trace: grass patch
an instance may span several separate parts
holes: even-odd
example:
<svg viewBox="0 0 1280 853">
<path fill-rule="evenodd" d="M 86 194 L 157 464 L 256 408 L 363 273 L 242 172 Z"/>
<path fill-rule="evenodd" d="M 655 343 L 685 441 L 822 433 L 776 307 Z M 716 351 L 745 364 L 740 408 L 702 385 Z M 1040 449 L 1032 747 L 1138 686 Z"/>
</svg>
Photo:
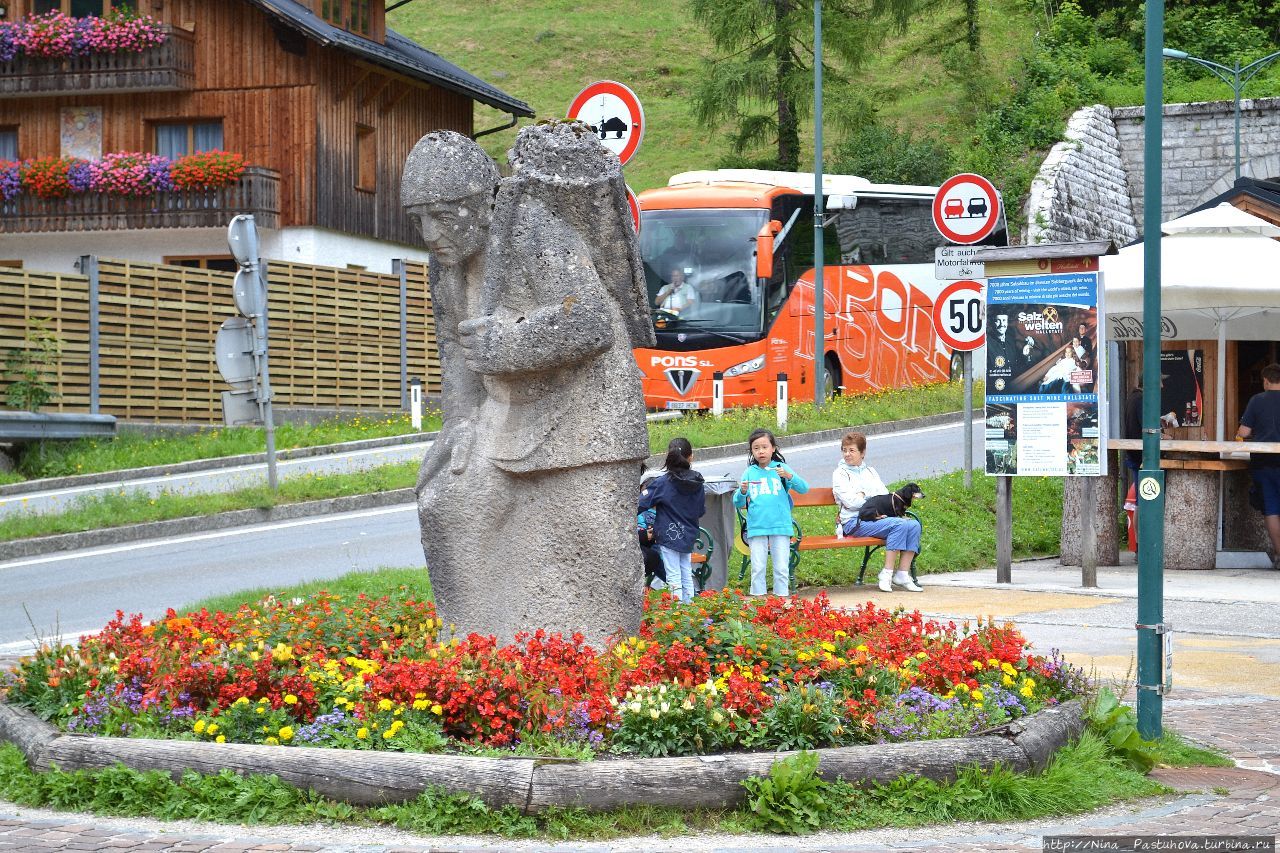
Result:
<svg viewBox="0 0 1280 853">
<path fill-rule="evenodd" d="M 354 572 L 331 579 L 304 582 L 283 588 L 266 586 L 205 598 L 176 609 L 180 613 L 204 611 L 233 613 L 243 605 L 253 605 L 269 596 L 282 600 L 310 597 L 321 591 L 326 591 L 345 599 L 363 595 L 372 599 L 395 595 L 402 596 L 406 590 L 412 590 L 414 597 L 428 600 L 432 598 L 429 576 L 423 567 L 389 567 L 371 571 Z"/>
<path fill-rule="evenodd" d="M 253 427 L 219 427 L 181 435 L 149 435 L 135 431 L 124 431 L 111 439 L 81 439 L 73 441 L 40 441 L 25 445 L 18 461 L 16 478 L 4 482 L 115 471 L 196 460 L 265 452 L 264 429 Z M 316 446 L 414 433 L 409 415 L 397 412 L 381 416 L 325 421 L 315 424 L 279 424 L 274 432 L 277 450 Z M 426 413 L 423 422 L 423 431 L 439 430 L 439 413 Z"/>
<path fill-rule="evenodd" d="M 1203 747 L 1189 742 L 1178 733 L 1166 730 L 1153 749 L 1158 765 L 1173 767 L 1192 767 L 1199 766 L 1222 767 L 1234 767 L 1235 763 L 1228 755 L 1218 750 Z"/>
<path fill-rule="evenodd" d="M 960 571 L 995 565 L 995 481 L 978 472 L 973 476 L 973 490 L 964 489 L 962 471 L 918 481 L 928 498 L 912 507 L 922 519 L 922 550 L 916 566 L 920 574 Z M 1061 478 L 1018 478 L 1013 490 L 1013 551 L 1015 558 L 1057 553 L 1063 487 Z M 854 583 L 862 557 L 861 548 L 803 552 L 796 577 L 800 586 L 828 586 Z M 834 531 L 835 513 L 832 507 L 797 508 L 795 516 L 806 535 L 828 535 Z M 883 564 L 883 557 L 876 553 L 867 567 L 872 580 Z M 736 579 L 737 560 L 730 558 L 730 578 Z"/>
<path fill-rule="evenodd" d="M 13 515 L 0 520 L 0 541 L 55 534 L 80 532 L 123 525 L 206 515 L 235 510 L 269 507 L 306 501 L 388 491 L 411 487 L 415 484 L 419 463 L 411 461 L 395 465 L 382 466 L 364 471 L 329 475 L 307 475 L 280 481 L 278 492 L 273 493 L 266 485 L 224 493 L 198 494 L 163 493 L 153 496 L 138 490 L 86 496 L 77 500 L 75 508 L 63 513 L 25 516 Z"/>
<path fill-rule="evenodd" d="M 683 811 L 644 805 L 597 815 L 580 809 L 554 808 L 535 816 L 523 815 L 514 807 L 492 808 L 467 795 L 431 790 L 408 803 L 375 808 L 354 808 L 293 787 L 272 776 L 240 776 L 228 771 L 210 777 L 187 772 L 176 781 L 160 770 L 142 773 L 118 767 L 108 770 L 34 773 L 14 745 L 0 745 L 0 798 L 22 805 L 102 814 L 254 824 L 281 824 L 314 822 L 392 826 L 412 832 L 435 835 L 480 834 L 517 838 L 602 840 L 644 834 L 671 836 L 697 832 L 744 833 L 758 830 L 754 816 L 748 809 Z M 1019 821 L 1088 811 L 1111 803 L 1166 793 L 1170 790 L 1132 770 L 1110 755 L 1101 739 L 1087 732 L 1078 743 L 1063 748 L 1042 775 L 1021 775 L 999 767 L 993 771 L 966 770 L 951 784 L 911 777 L 863 788 L 839 782 L 826 787 L 833 804 L 820 823 L 823 830 L 850 831 L 883 827 L 907 827 L 963 821 Z"/>
<path fill-rule="evenodd" d="M 778 436 L 795 435 L 830 429 L 852 428 L 865 425 L 961 411 L 963 407 L 963 382 L 955 381 L 845 396 L 828 401 L 820 410 L 810 403 L 791 403 L 788 408 L 788 428 Z M 688 438 L 695 449 L 744 442 L 753 429 L 763 426 L 773 429 L 777 420 L 775 407 L 729 408 L 720 419 L 705 413 L 691 414 L 678 419 L 649 423 L 650 448 L 653 453 L 665 452 L 669 440 L 679 435 Z M 983 405 L 983 383 L 974 382 L 973 409 L 980 413 Z"/>
</svg>

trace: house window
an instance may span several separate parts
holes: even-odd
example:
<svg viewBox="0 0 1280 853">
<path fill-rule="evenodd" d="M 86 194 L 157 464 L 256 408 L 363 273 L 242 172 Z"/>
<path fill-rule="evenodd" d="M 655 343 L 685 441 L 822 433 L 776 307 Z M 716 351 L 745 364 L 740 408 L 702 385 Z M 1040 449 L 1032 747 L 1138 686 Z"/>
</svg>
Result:
<svg viewBox="0 0 1280 853">
<path fill-rule="evenodd" d="M 230 256 L 165 256 L 161 259 L 164 264 L 189 268 L 234 272 L 238 271 L 239 267 L 234 258 Z"/>
<path fill-rule="evenodd" d="M 223 149 L 223 130 L 221 120 L 180 123 L 161 123 L 155 125 L 155 138 L 154 149 L 156 154 L 172 159 L 189 154 Z"/>
<path fill-rule="evenodd" d="M 370 34 L 372 14 L 372 0 L 320 0 L 320 15 L 327 21 L 335 26 L 366 36 Z"/>
<path fill-rule="evenodd" d="M 355 149 L 356 155 L 356 188 L 371 192 L 376 191 L 376 138 L 374 128 L 363 125 L 356 125 Z"/>
<path fill-rule="evenodd" d="M 34 13 L 43 14 L 50 12 L 61 12 L 73 17 L 103 16 L 111 10 L 112 5 L 111 0 L 34 0 Z"/>
<path fill-rule="evenodd" d="M 0 161 L 8 160 L 13 161 L 18 159 L 18 129 L 15 127 L 0 127 Z"/>
</svg>

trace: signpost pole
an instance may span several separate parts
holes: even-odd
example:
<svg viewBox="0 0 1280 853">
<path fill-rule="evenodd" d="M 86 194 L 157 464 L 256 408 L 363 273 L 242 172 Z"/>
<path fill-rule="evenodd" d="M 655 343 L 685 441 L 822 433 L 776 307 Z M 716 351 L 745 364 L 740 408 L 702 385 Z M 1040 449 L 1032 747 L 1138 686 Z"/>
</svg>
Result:
<svg viewBox="0 0 1280 853">
<path fill-rule="evenodd" d="M 267 267 L 263 261 L 259 260 L 257 266 L 257 274 L 259 278 L 261 298 L 260 315 L 254 322 L 257 340 L 255 354 L 259 358 L 260 392 L 259 400 L 264 425 L 268 480 L 269 487 L 273 492 L 278 490 L 272 396 L 269 377 L 268 358 L 268 310 Z"/>
<path fill-rule="evenodd" d="M 1162 162 L 1164 0 L 1147 0 L 1145 15 L 1144 179 L 1144 273 L 1142 459 L 1137 492 L 1139 537 L 1137 621 L 1137 713 L 1139 734 L 1150 741 L 1162 735 L 1162 686 L 1161 671 L 1163 636 L 1163 549 L 1165 486 L 1160 464 L 1160 382 Z"/>
<path fill-rule="evenodd" d="M 825 312 L 824 269 L 823 159 L 822 36 L 822 13 L 821 0 L 814 0 L 814 199 L 814 328 L 815 332 L 814 351 L 814 396 L 815 408 L 820 410 L 824 402 L 826 390 L 825 343 L 824 316 Z"/>
<path fill-rule="evenodd" d="M 964 456 L 963 483 L 966 490 L 972 490 L 973 408 L 972 404 L 973 388 L 972 351 L 963 351 L 962 356 L 962 386 L 964 398 L 963 409 L 963 452 Z"/>
<path fill-rule="evenodd" d="M 1008 475 L 997 475 L 996 483 L 996 583 L 1011 584 L 1012 542 L 1012 485 L 1013 477 Z"/>
</svg>

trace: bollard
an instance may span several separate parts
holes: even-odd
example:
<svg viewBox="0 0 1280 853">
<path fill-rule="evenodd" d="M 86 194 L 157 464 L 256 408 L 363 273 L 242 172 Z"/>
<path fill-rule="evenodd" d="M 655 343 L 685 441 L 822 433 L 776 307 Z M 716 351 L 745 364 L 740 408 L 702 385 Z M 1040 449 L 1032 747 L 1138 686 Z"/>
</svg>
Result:
<svg viewBox="0 0 1280 853">
<path fill-rule="evenodd" d="M 714 417 L 718 418 L 722 416 L 724 411 L 723 383 L 724 375 L 722 371 L 715 371 L 713 374 L 712 391 L 712 413 Z"/>
<path fill-rule="evenodd" d="M 784 372 L 777 375 L 777 401 L 776 405 L 777 417 L 777 429 L 779 433 L 785 433 L 787 428 L 788 416 L 788 403 L 787 376 Z"/>
<path fill-rule="evenodd" d="M 420 378 L 413 378 L 410 383 L 410 401 L 411 423 L 413 430 L 420 432 L 422 428 L 422 384 Z"/>
</svg>

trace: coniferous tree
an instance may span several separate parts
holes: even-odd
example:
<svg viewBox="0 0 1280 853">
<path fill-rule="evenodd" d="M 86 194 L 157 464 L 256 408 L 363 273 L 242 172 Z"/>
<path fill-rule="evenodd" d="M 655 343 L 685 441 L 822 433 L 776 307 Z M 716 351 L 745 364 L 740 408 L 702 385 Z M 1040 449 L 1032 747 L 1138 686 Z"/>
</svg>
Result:
<svg viewBox="0 0 1280 853">
<path fill-rule="evenodd" d="M 692 0 L 693 17 L 708 30 L 719 55 L 707 63 L 704 76 L 694 95 L 695 115 L 704 126 L 713 127 L 726 120 L 734 125 L 733 144 L 736 152 L 776 143 L 776 168 L 791 171 L 799 169 L 800 122 L 811 114 L 813 89 L 813 0 Z M 834 87 L 847 82 L 844 74 L 860 66 L 889 32 L 903 30 L 918 0 L 829 0 L 823 3 L 823 40 L 825 57 L 834 59 L 840 65 L 824 63 L 824 80 Z"/>
</svg>

